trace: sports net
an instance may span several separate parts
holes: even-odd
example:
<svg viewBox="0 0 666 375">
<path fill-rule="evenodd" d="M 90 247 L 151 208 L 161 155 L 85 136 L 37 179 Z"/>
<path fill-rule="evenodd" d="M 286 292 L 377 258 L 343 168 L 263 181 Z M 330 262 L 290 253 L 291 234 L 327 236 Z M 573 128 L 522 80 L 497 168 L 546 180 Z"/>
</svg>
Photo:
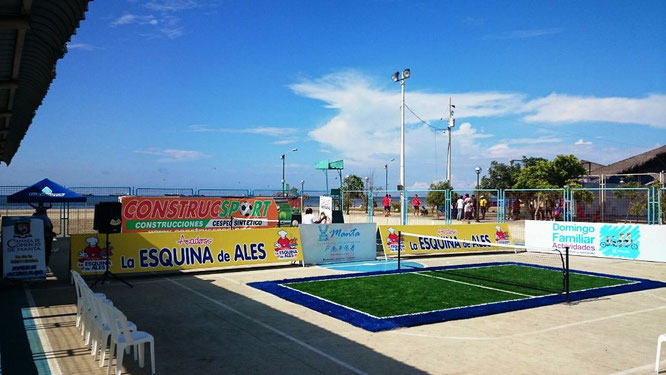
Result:
<svg viewBox="0 0 666 375">
<path fill-rule="evenodd" d="M 518 294 L 537 295 L 556 293 L 567 293 L 569 271 L 567 254 L 565 250 L 551 249 L 528 248 L 524 246 L 452 239 L 444 239 L 440 237 L 404 232 L 400 232 L 399 241 L 409 245 L 410 240 L 415 242 L 426 239 L 432 241 L 443 241 L 459 243 L 456 247 L 471 250 L 464 255 L 472 253 L 480 256 L 464 256 L 456 259 L 462 263 L 452 267 L 434 270 L 438 277 L 443 277 L 476 285 L 485 285 L 491 288 L 497 288 L 513 290 Z M 405 256 L 398 253 L 398 269 L 407 269 L 411 267 L 403 262 Z M 488 245 L 493 245 L 489 252 Z"/>
</svg>

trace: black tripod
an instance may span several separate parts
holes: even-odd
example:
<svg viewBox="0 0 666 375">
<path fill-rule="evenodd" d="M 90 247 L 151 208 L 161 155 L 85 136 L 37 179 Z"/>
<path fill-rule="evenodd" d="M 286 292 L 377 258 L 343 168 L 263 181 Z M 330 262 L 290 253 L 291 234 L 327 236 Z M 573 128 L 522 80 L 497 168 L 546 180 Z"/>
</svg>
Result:
<svg viewBox="0 0 666 375">
<path fill-rule="evenodd" d="M 109 233 L 106 233 L 106 245 L 105 250 L 106 254 L 105 259 L 105 271 L 103 275 L 91 284 L 91 288 L 96 286 L 97 282 L 103 285 L 107 278 L 110 276 L 116 280 L 120 281 L 130 287 L 134 287 L 128 282 L 120 277 L 109 270 Z"/>
</svg>

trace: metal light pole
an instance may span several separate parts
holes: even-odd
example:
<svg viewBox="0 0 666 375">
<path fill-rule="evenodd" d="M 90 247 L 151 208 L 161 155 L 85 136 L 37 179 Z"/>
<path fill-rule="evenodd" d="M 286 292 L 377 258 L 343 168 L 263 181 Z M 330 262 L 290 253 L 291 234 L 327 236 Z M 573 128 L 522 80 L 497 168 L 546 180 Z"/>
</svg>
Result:
<svg viewBox="0 0 666 375">
<path fill-rule="evenodd" d="M 303 215 L 304 211 L 304 203 L 303 199 L 304 195 L 304 180 L 301 180 L 301 199 L 301 215 Z"/>
<path fill-rule="evenodd" d="M 481 168 L 477 166 L 475 169 L 475 171 L 477 175 L 477 182 L 476 186 L 477 192 L 477 196 L 475 200 L 475 208 L 476 222 L 480 222 L 479 217 L 479 201 L 478 190 L 480 185 L 479 181 L 480 173 L 482 169 Z"/>
<path fill-rule="evenodd" d="M 290 152 L 295 152 L 299 150 L 297 148 L 293 148 L 293 149 L 281 155 L 282 165 L 282 178 L 281 182 L 282 186 L 282 196 L 285 197 L 286 195 L 285 173 L 285 164 L 286 154 Z"/>
<path fill-rule="evenodd" d="M 449 107 L 448 130 L 448 140 L 447 163 L 447 171 L 446 180 L 451 183 L 451 148 L 452 130 L 455 125 L 455 118 L 453 117 L 454 113 L 455 105 L 451 105 L 451 98 L 449 98 Z"/>
<path fill-rule="evenodd" d="M 392 158 L 392 159 L 388 161 L 385 165 L 385 194 L 388 190 L 388 163 L 396 160 L 394 159 L 396 158 Z"/>
<path fill-rule="evenodd" d="M 401 85 L 401 93 L 402 97 L 401 108 L 401 137 L 400 168 L 400 194 L 401 216 L 400 224 L 405 225 L 406 210 L 405 203 L 405 126 L 405 113 L 404 109 L 405 105 L 405 80 L 409 78 L 411 74 L 410 69 L 405 69 L 402 74 L 402 76 L 397 72 L 393 74 L 392 78 L 394 82 L 400 81 Z"/>
</svg>

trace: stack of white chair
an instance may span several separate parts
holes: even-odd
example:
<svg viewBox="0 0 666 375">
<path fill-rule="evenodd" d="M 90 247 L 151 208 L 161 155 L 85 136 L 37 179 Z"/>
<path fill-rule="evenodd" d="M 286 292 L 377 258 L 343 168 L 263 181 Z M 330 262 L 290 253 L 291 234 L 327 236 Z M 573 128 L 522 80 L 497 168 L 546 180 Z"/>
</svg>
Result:
<svg viewBox="0 0 666 375">
<path fill-rule="evenodd" d="M 91 354 L 96 361 L 98 353 L 100 353 L 99 367 L 104 367 L 106 349 L 109 348 L 109 360 L 107 374 L 111 373 L 113 359 L 117 351 L 116 373 L 120 375 L 123 368 L 122 363 L 125 352 L 129 353 L 130 348 L 133 348 L 135 360 L 139 360 L 140 367 L 144 367 L 144 344 L 149 343 L 150 347 L 152 373 L 155 374 L 154 337 L 146 332 L 138 331 L 136 325 L 127 319 L 125 315 L 102 293 L 93 293 L 81 276 L 75 271 L 71 270 L 72 279 L 76 289 L 77 301 L 76 326 L 80 328 L 82 336 L 87 347 L 91 348 Z"/>
<path fill-rule="evenodd" d="M 663 343 L 666 343 L 666 333 L 663 334 L 662 334 L 658 337 L 657 348 L 656 361 L 655 368 L 655 372 L 659 373 L 659 365 L 660 361 L 661 349 Z"/>
</svg>

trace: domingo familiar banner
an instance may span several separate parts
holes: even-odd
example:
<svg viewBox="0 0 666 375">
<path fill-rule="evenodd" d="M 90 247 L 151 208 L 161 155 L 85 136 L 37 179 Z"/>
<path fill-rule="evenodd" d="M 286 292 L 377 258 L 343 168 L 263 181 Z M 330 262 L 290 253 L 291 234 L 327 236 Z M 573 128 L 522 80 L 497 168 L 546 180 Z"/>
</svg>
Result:
<svg viewBox="0 0 666 375">
<path fill-rule="evenodd" d="M 666 254 L 663 245 L 666 240 L 666 227 L 653 225 L 637 224 L 622 224 L 571 222 L 537 221 L 527 220 L 525 224 L 525 239 L 527 248 L 556 248 L 562 251 L 568 246 L 571 255 L 578 255 L 617 258 L 666 262 Z"/>
<path fill-rule="evenodd" d="M 276 227 L 279 213 L 278 206 L 273 198 L 217 198 L 195 197 L 143 197 L 125 196 L 120 198 L 122 205 L 123 232 L 170 231 L 181 231 L 191 229 L 229 229 L 233 227 L 269 228 Z M 289 212 L 286 220 L 289 221 L 292 212 Z"/>
<path fill-rule="evenodd" d="M 115 273 L 137 273 L 191 269 L 201 269 L 230 266 L 249 265 L 302 260 L 302 247 L 300 243 L 298 228 L 274 228 L 245 230 L 144 233 L 125 233 L 109 235 L 109 269 Z M 71 268 L 83 274 L 93 274 L 104 272 L 107 252 L 105 235 L 91 234 L 76 234 L 71 236 Z"/>
<path fill-rule="evenodd" d="M 464 224 L 447 226 L 433 225 L 379 225 L 385 255 L 397 255 L 398 243 L 398 232 L 405 232 L 420 235 L 439 237 L 439 240 L 428 237 L 412 236 L 403 236 L 402 247 L 402 254 L 439 254 L 503 249 L 492 245 L 494 243 L 506 245 L 512 243 L 507 224 Z M 462 243 L 455 240 L 462 240 L 478 242 L 483 244 Z"/>
</svg>

